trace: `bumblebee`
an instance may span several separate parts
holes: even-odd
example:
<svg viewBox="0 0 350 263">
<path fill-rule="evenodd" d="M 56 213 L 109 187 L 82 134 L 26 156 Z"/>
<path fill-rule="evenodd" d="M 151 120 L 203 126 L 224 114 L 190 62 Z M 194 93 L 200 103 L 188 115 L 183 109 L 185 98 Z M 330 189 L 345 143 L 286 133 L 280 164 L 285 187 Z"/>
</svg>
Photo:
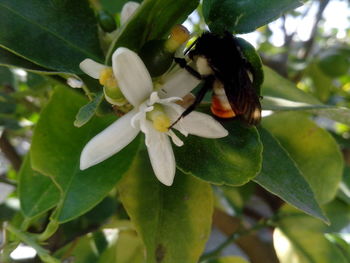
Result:
<svg viewBox="0 0 350 263">
<path fill-rule="evenodd" d="M 197 93 L 195 101 L 187 108 L 173 125 L 179 120 L 187 115 L 195 109 L 203 99 L 205 95 L 208 91 L 212 91 L 212 98 L 211 111 L 217 117 L 223 119 L 228 119 L 236 117 L 241 119 L 246 123 L 250 125 L 258 125 L 261 119 L 261 108 L 259 90 L 260 87 L 256 88 L 253 84 L 254 80 L 254 69 L 243 53 L 241 47 L 239 39 L 226 31 L 222 36 L 208 31 L 199 37 L 185 52 L 189 59 L 189 63 L 185 58 L 174 58 L 174 61 L 191 74 L 204 82 L 201 88 Z M 192 68 L 189 64 L 195 62 L 196 69 Z"/>
</svg>

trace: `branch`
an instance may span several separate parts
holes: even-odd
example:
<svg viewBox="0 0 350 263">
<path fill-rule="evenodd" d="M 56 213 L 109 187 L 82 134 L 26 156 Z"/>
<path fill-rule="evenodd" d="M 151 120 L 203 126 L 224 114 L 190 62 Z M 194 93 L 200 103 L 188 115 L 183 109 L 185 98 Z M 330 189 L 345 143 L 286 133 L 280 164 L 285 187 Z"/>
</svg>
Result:
<svg viewBox="0 0 350 263">
<path fill-rule="evenodd" d="M 10 142 L 7 136 L 7 132 L 5 131 L 4 130 L 0 138 L 0 150 L 4 153 L 5 157 L 9 160 L 11 164 L 16 171 L 20 171 L 19 170 L 21 166 L 22 160 L 20 156 L 17 152 L 13 146 Z"/>
<path fill-rule="evenodd" d="M 314 45 L 316 36 L 318 31 L 318 25 L 321 20 L 323 16 L 323 13 L 325 9 L 330 1 L 331 0 L 319 0 L 319 6 L 311 33 L 309 40 L 305 42 L 304 47 L 305 48 L 303 56 L 302 55 L 301 59 L 307 59 Z"/>
<path fill-rule="evenodd" d="M 249 258 L 251 263 L 261 263 L 261 262 L 278 263 L 279 262 L 273 247 L 260 240 L 259 236 L 254 232 L 262 227 L 259 226 L 266 227 L 268 226 L 264 224 L 262 225 L 258 224 L 257 227 L 249 228 L 243 225 L 240 219 L 230 216 L 220 210 L 216 209 L 214 212 L 213 220 L 213 224 L 222 232 L 228 236 L 227 242 L 223 243 L 225 246 L 235 241 L 238 246 L 247 254 Z M 218 249 L 222 249 L 219 246 Z"/>
</svg>

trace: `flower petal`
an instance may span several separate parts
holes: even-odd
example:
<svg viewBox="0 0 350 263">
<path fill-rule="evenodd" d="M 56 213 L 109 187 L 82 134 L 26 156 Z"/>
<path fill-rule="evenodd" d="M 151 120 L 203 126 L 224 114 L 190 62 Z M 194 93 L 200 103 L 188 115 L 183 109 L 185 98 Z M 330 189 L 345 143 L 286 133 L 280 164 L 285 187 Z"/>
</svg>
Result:
<svg viewBox="0 0 350 263">
<path fill-rule="evenodd" d="M 127 21 L 135 12 L 140 5 L 139 3 L 131 1 L 125 3 L 123 7 L 121 12 L 121 16 L 120 21 L 121 21 L 121 25 L 125 24 Z"/>
<path fill-rule="evenodd" d="M 79 66 L 82 71 L 91 77 L 97 79 L 99 79 L 101 71 L 107 67 L 104 65 L 94 61 L 95 60 L 90 59 L 86 59 L 82 61 Z"/>
<path fill-rule="evenodd" d="M 156 176 L 160 182 L 168 186 L 172 185 L 175 176 L 176 168 L 175 159 L 170 140 L 167 134 L 155 131 L 152 127 L 148 127 L 146 135 L 146 138 L 149 143 L 147 148 L 152 167 Z M 151 124 L 147 122 L 147 125 L 151 125 Z"/>
<path fill-rule="evenodd" d="M 135 114 L 135 109 L 122 117 L 109 126 L 104 130 L 89 141 L 84 148 L 81 154 L 80 161 L 80 169 L 84 170 L 103 161 L 118 152 L 122 149 L 127 145 L 136 137 L 140 130 L 132 127 L 130 123 L 131 119 Z"/>
<path fill-rule="evenodd" d="M 112 59 L 113 71 L 118 82 L 120 88 L 123 94 L 130 103 L 134 106 L 138 106 L 142 102 L 148 98 L 152 91 L 153 87 L 151 77 L 146 67 L 139 56 L 134 52 L 126 48 L 120 47 L 113 53 Z"/>
<path fill-rule="evenodd" d="M 190 74 L 187 70 L 183 69 L 180 69 L 166 76 L 164 80 L 164 84 L 160 90 L 159 93 L 160 98 L 177 97 L 183 97 L 192 91 L 200 82 L 200 80 L 199 80 Z"/>
<path fill-rule="evenodd" d="M 220 123 L 210 116 L 206 114 L 199 112 L 193 111 L 188 115 L 181 120 L 181 127 L 189 133 L 198 136 L 206 138 L 221 138 L 227 136 L 228 132 Z M 177 129 L 177 124 L 173 127 Z"/>
</svg>

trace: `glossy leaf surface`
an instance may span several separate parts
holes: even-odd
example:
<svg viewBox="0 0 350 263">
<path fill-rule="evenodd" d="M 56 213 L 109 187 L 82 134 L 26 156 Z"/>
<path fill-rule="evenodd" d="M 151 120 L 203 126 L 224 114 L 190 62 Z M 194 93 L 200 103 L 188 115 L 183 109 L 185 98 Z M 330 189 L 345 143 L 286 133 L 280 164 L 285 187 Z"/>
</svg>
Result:
<svg viewBox="0 0 350 263">
<path fill-rule="evenodd" d="M 40 66 L 56 71 L 60 71 L 72 73 L 81 73 L 79 67 L 79 63 L 86 58 L 90 58 L 101 62 L 102 57 L 97 36 L 97 28 L 94 15 L 86 0 L 61 1 L 21 0 L 4 0 L 0 2 L 0 16 L 2 21 L 0 25 L 0 46 Z"/>
<path fill-rule="evenodd" d="M 60 193 L 58 188 L 54 184 L 50 177 L 41 174 L 35 171 L 31 168 L 30 155 L 27 155 L 19 173 L 19 196 L 21 204 L 21 210 L 25 216 L 31 218 L 41 214 L 52 208 L 57 205 L 60 199 Z"/>
<path fill-rule="evenodd" d="M 91 138 L 102 130 L 115 119 L 114 117 L 106 118 L 97 118 L 80 128 L 75 128 L 73 124 L 77 111 L 86 103 L 85 99 L 73 90 L 62 87 L 58 87 L 52 97 L 46 108 L 42 111 L 41 116 L 34 133 L 31 151 L 32 165 L 34 169 L 46 175 L 52 176 L 61 187 L 63 193 L 57 215 L 58 221 L 63 222 L 80 215 L 90 209 L 103 199 L 119 180 L 129 167 L 137 150 L 138 144 L 137 138 L 136 140 L 117 154 L 97 165 L 83 171 L 79 170 L 79 164 L 80 154 L 84 146 Z"/>
<path fill-rule="evenodd" d="M 229 131 L 229 135 L 220 139 L 206 139 L 190 135 L 188 139 L 184 139 L 185 147 L 174 147 L 178 168 L 187 174 L 191 174 L 211 183 L 233 185 L 241 185 L 246 183 L 257 175 L 261 168 L 262 156 L 262 145 L 260 141 L 258 132 L 255 128 L 247 126 L 238 121 L 229 121 L 224 126 Z"/>
<path fill-rule="evenodd" d="M 211 31 L 216 32 L 221 32 L 228 31 L 236 33 L 246 33 L 251 32 L 260 27 L 276 19 L 287 11 L 293 9 L 303 4 L 301 0 L 246 0 L 242 1 L 232 0 L 203 0 L 203 14 L 208 25 Z"/>
</svg>

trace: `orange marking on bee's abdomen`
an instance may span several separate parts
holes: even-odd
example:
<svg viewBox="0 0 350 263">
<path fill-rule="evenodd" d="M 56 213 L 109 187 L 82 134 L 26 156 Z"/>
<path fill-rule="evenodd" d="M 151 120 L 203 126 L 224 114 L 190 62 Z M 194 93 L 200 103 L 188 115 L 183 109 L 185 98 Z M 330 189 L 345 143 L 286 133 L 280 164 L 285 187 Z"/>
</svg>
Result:
<svg viewBox="0 0 350 263">
<path fill-rule="evenodd" d="M 220 118 L 232 118 L 236 116 L 235 112 L 233 111 L 229 102 L 226 96 L 226 94 L 222 84 L 220 81 L 216 80 L 214 83 L 213 88 L 213 93 L 212 97 L 211 110 L 214 115 Z"/>
<path fill-rule="evenodd" d="M 213 95 L 212 97 L 211 110 L 214 115 L 220 118 L 232 118 L 236 116 L 235 112 L 230 108 L 232 107 L 225 107 L 225 105 L 221 103 L 220 98 L 219 96 Z"/>
</svg>

